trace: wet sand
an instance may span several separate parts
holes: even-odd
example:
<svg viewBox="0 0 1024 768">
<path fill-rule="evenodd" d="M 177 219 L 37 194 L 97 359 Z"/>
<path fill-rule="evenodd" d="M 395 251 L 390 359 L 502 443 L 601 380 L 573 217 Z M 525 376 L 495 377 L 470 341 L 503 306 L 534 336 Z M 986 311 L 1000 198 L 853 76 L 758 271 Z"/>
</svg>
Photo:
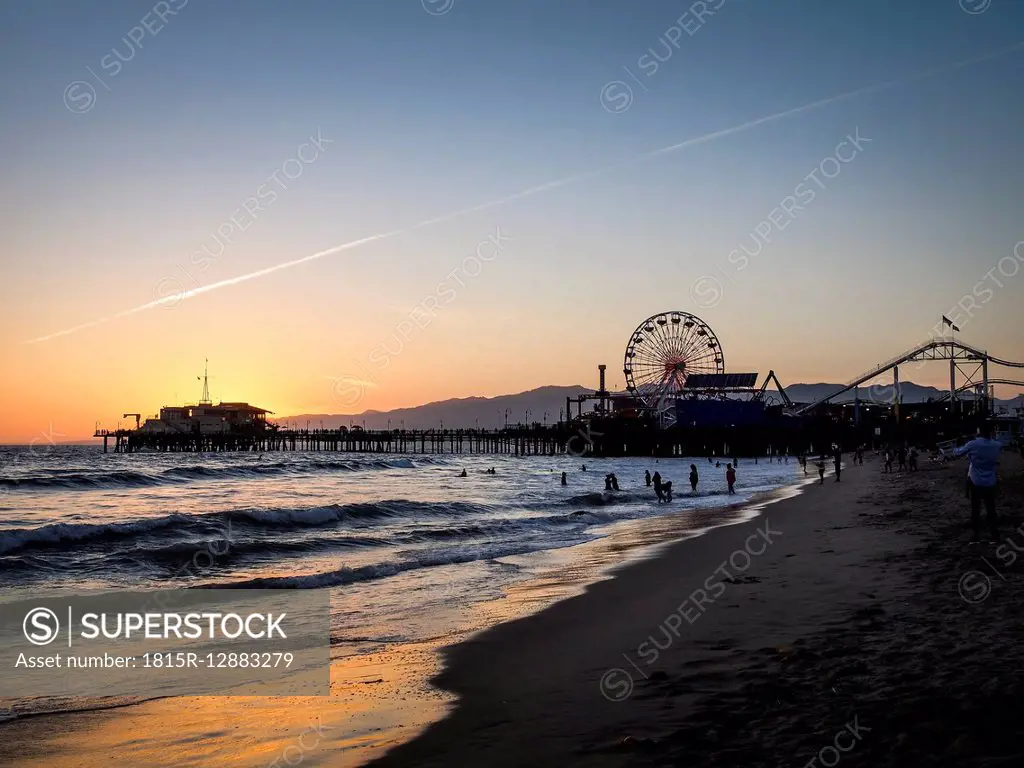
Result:
<svg viewBox="0 0 1024 768">
<path fill-rule="evenodd" d="M 438 684 L 460 697 L 451 716 L 373 764 L 377 766 L 650 765 L 735 766 L 836 765 L 1023 765 L 1024 747 L 1017 725 L 1024 654 L 1019 645 L 1024 619 L 1021 579 L 1024 547 L 1024 479 L 1019 455 L 1003 455 L 1001 499 L 1005 544 L 969 547 L 969 517 L 964 492 L 965 463 L 924 464 L 917 474 L 882 475 L 877 459 L 845 470 L 841 484 L 829 478 L 797 497 L 769 506 L 760 518 L 669 546 L 655 559 L 639 562 L 540 613 L 496 627 L 448 650 Z"/>
</svg>

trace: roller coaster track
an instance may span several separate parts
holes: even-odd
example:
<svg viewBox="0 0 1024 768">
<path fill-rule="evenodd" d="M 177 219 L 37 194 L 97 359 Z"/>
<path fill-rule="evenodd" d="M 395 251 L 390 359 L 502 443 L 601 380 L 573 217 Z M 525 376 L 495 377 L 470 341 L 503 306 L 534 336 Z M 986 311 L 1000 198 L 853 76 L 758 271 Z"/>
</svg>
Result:
<svg viewBox="0 0 1024 768">
<path fill-rule="evenodd" d="M 932 339 L 909 350 L 883 363 L 849 382 L 841 388 L 822 398 L 808 405 L 799 407 L 793 412 L 798 415 L 807 413 L 858 386 L 906 362 L 934 360 L 948 360 L 984 363 L 1014 368 L 1024 368 L 1024 363 L 1005 360 L 991 356 L 988 352 L 954 339 Z"/>
<path fill-rule="evenodd" d="M 999 378 L 991 378 L 987 381 L 989 385 L 999 384 L 1024 387 L 1024 381 Z M 976 382 L 971 382 L 963 385 L 957 388 L 957 393 L 966 392 L 974 390 L 983 385 Z M 949 399 L 949 392 L 944 392 L 941 396 L 936 399 L 936 402 L 943 402 Z"/>
</svg>

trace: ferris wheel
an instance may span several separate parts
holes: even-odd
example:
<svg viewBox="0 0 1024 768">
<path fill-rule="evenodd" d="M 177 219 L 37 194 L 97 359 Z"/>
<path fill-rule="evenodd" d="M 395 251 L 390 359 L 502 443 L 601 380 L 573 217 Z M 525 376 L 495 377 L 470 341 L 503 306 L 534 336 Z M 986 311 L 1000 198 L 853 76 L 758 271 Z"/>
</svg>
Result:
<svg viewBox="0 0 1024 768">
<path fill-rule="evenodd" d="M 625 351 L 624 369 L 627 391 L 646 406 L 660 410 L 667 401 L 673 400 L 681 394 L 688 377 L 694 374 L 721 374 L 725 371 L 723 354 L 717 336 L 703 320 L 689 313 L 678 311 L 669 311 L 652 316 L 639 325 L 632 334 Z"/>
</svg>

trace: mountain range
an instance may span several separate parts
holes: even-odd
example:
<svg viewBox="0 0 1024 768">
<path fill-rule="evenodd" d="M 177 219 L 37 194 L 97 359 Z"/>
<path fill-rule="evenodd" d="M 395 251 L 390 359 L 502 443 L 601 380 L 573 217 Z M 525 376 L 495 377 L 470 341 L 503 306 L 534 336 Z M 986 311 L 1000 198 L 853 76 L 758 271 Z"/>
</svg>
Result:
<svg viewBox="0 0 1024 768">
<path fill-rule="evenodd" d="M 342 426 L 362 426 L 366 429 L 496 428 L 521 423 L 556 423 L 564 413 L 567 397 L 574 398 L 582 394 L 592 394 L 594 390 L 580 385 L 567 386 L 546 386 L 524 392 L 487 398 L 475 397 L 443 400 L 412 407 L 383 411 L 371 410 L 348 414 L 309 413 L 279 418 L 276 422 L 300 428 L 321 428 L 333 429 Z M 811 403 L 843 387 L 839 383 L 791 384 L 786 391 L 791 400 L 797 403 Z M 901 386 L 904 403 L 922 402 L 942 397 L 945 391 L 905 381 Z M 892 385 L 876 386 L 859 388 L 861 402 L 891 403 Z M 996 399 L 996 404 L 1009 408 L 1024 407 L 1024 394 L 1009 400 Z M 838 398 L 835 402 L 852 402 L 855 394 L 851 391 Z M 768 391 L 778 402 L 778 394 L 773 390 Z"/>
</svg>

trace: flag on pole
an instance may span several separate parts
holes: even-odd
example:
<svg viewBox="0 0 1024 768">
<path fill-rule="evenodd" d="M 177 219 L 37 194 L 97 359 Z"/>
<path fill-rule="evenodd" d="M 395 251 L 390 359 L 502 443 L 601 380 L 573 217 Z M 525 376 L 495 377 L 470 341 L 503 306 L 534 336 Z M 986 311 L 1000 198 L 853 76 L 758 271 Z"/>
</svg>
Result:
<svg viewBox="0 0 1024 768">
<path fill-rule="evenodd" d="M 943 314 L 942 319 L 943 323 L 950 326 L 954 332 L 960 332 L 960 328 L 953 323 L 949 318 L 944 315 Z"/>
</svg>

